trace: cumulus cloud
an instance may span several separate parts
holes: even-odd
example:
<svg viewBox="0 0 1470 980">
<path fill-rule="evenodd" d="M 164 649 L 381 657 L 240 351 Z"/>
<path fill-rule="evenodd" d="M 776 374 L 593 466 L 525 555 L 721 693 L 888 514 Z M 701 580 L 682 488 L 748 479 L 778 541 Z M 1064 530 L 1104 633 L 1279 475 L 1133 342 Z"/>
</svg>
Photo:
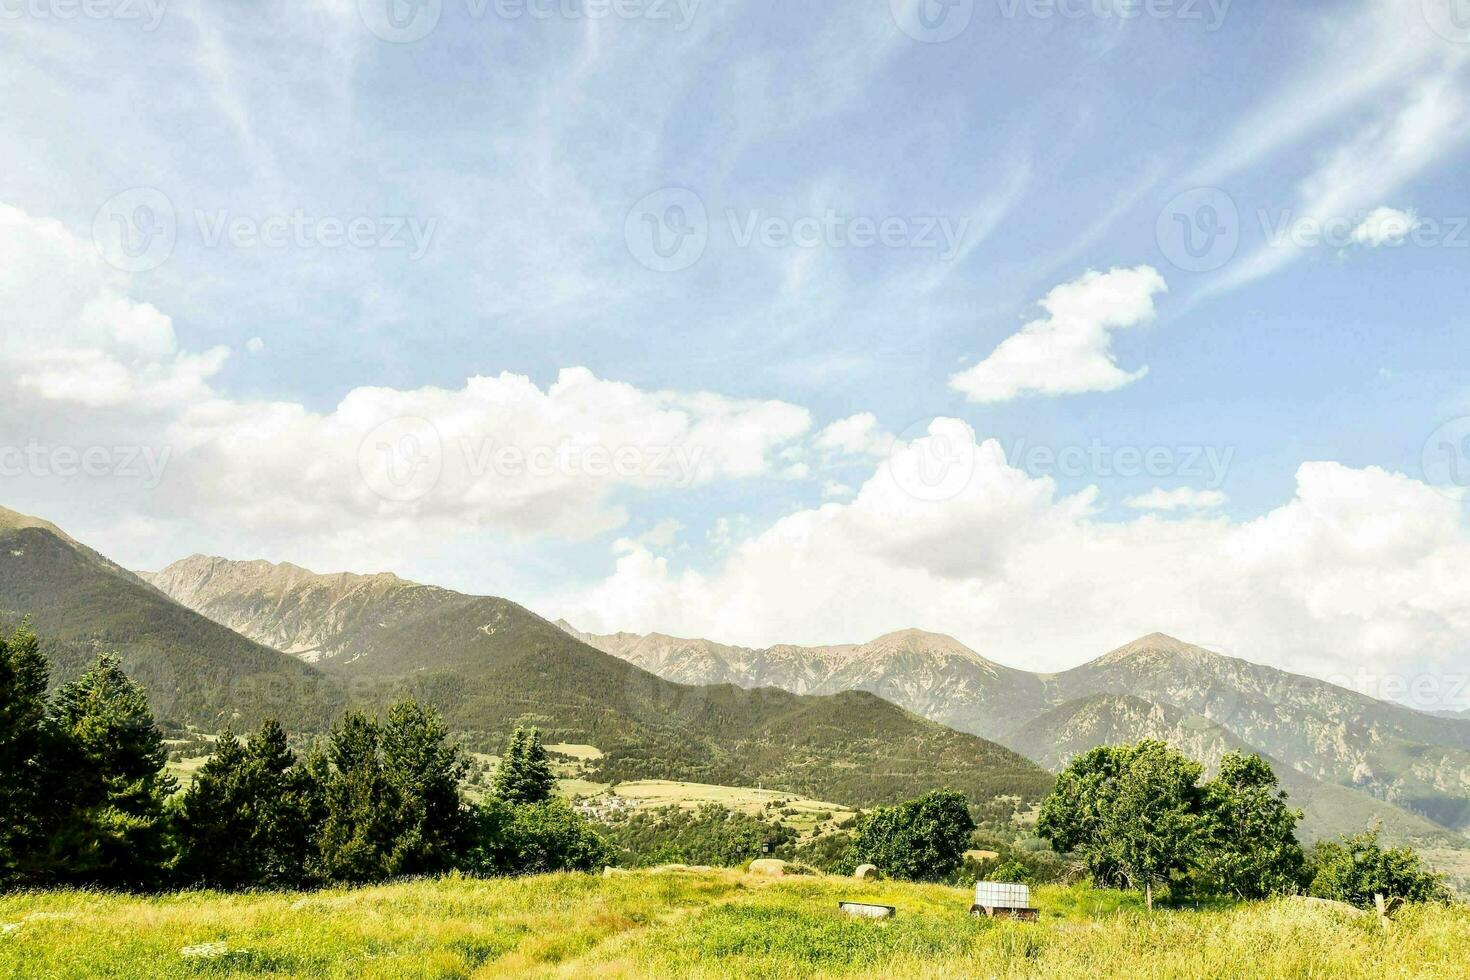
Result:
<svg viewBox="0 0 1470 980">
<path fill-rule="evenodd" d="M 1382 206 L 1372 210 L 1353 231 L 1351 237 L 1354 243 L 1374 248 L 1386 245 L 1396 245 L 1402 243 L 1420 224 L 1416 211 L 1400 211 L 1390 207 Z"/>
<path fill-rule="evenodd" d="M 152 305 L 129 298 L 130 277 L 105 263 L 95 248 L 54 220 L 36 218 L 14 207 L 0 204 L 0 351 L 0 359 L 26 369 L 13 372 L 15 391 L 41 403 L 154 412 L 208 396 L 210 379 L 223 367 L 229 351 L 222 347 L 195 353 L 180 351 L 171 318 Z"/>
<path fill-rule="evenodd" d="M 194 353 L 181 347 L 169 315 L 129 296 L 130 280 L 59 223 L 0 205 L 0 361 L 12 362 L 12 383 L 0 393 L 0 418 L 11 430 L 23 423 L 27 440 L 75 439 L 79 426 L 107 445 L 145 446 L 167 456 L 167 476 L 140 504 L 152 519 L 223 524 L 255 542 L 369 542 L 416 534 L 430 541 L 481 528 L 521 535 L 548 533 L 577 538 L 620 527 L 629 517 L 617 494 L 675 492 L 719 481 L 798 473 L 795 458 L 812 422 L 806 409 L 775 400 L 735 399 L 703 391 L 651 391 L 598 377 L 583 367 L 566 368 L 546 387 L 516 374 L 468 378 L 461 388 L 356 388 L 325 412 L 290 401 L 241 401 L 211 387 L 229 352 L 223 347 Z M 245 345 L 253 353 L 265 349 L 258 337 Z"/>
<path fill-rule="evenodd" d="M 1040 303 L 1047 316 L 1027 323 L 1020 332 L 1004 340 L 985 360 L 950 378 L 950 386 L 977 403 L 1005 402 L 1029 394 L 1050 396 L 1115 390 L 1139 380 L 1148 372 L 1146 366 L 1130 372 L 1118 366 L 1111 348 L 1111 332 L 1148 322 L 1155 316 L 1154 295 L 1168 290 L 1164 279 L 1153 267 L 1141 266 L 1132 269 L 1116 268 L 1104 274 L 1091 269 L 1079 279 L 1055 287 Z"/>
<path fill-rule="evenodd" d="M 818 449 L 835 454 L 880 457 L 888 453 L 894 442 L 894 436 L 880 430 L 876 416 L 871 413 L 860 413 L 829 424 L 816 437 L 815 444 Z"/>
<path fill-rule="evenodd" d="M 1205 510 L 1219 507 L 1228 501 L 1227 495 L 1217 490 L 1198 490 L 1187 487 L 1181 487 L 1173 490 L 1155 488 L 1146 493 L 1130 497 L 1125 500 L 1125 505 L 1131 508 L 1141 510 L 1173 511 L 1182 510 Z"/>
<path fill-rule="evenodd" d="M 1007 462 L 999 443 L 972 439 L 966 479 L 942 500 L 917 493 L 902 452 L 879 464 L 853 500 L 795 512 L 739 543 L 719 567 L 706 573 L 678 569 L 635 546 L 619 554 L 610 576 L 590 589 L 566 597 L 557 610 L 592 629 L 658 630 L 746 644 L 857 642 L 896 628 L 920 626 L 952 633 L 1003 662 L 1039 670 L 1067 668 L 1156 629 L 1238 656 L 1326 676 L 1356 669 L 1376 670 L 1419 656 L 1445 662 L 1462 655 L 1470 619 L 1470 597 L 1457 585 L 1470 575 L 1470 529 L 1459 503 L 1404 475 L 1325 462 L 1302 464 L 1293 498 L 1258 518 L 1241 522 L 1197 516 L 1106 521 L 1097 516 L 1094 491 L 1063 495 L 1049 478 L 1033 478 Z M 952 421 L 911 446 L 917 458 L 953 457 L 964 423 Z M 925 445 L 943 435 L 945 446 Z"/>
</svg>

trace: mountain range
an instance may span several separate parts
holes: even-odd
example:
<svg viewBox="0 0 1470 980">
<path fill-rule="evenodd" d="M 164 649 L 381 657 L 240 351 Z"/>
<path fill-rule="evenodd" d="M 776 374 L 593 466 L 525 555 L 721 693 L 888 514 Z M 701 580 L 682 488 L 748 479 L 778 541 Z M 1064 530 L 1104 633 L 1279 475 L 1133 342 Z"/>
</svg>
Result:
<svg viewBox="0 0 1470 980">
<path fill-rule="evenodd" d="M 707 677 L 750 686 L 776 686 L 818 694 L 843 689 L 868 690 L 943 724 L 996 740 L 1055 768 L 1092 746 L 1151 735 L 1194 747 L 1205 762 L 1233 746 L 1257 751 L 1316 783 L 1365 794 L 1402 812 L 1376 812 L 1388 823 L 1460 833 L 1470 828 L 1470 725 L 1462 718 L 1428 715 L 1317 680 L 1218 654 L 1162 634 L 1148 635 L 1076 668 L 1056 674 L 1030 673 L 993 662 L 948 636 L 909 629 L 867 643 L 804 648 L 786 645 L 753 649 L 656 634 L 591 635 L 560 624 L 586 642 L 671 679 L 694 684 Z M 1307 807 L 1319 824 L 1339 824 L 1325 808 Z M 1352 813 L 1375 809 L 1359 799 Z"/>
<path fill-rule="evenodd" d="M 62 682 L 101 649 L 116 650 L 148 690 L 161 719 L 172 727 L 211 731 L 275 716 L 303 732 L 322 732 L 347 706 L 376 710 L 406 692 L 431 700 L 471 746 L 493 751 L 515 724 L 537 724 L 550 740 L 593 744 L 604 750 L 599 779 L 669 778 L 776 788 L 859 806 L 901 798 L 941 784 L 961 789 L 1000 819 L 1034 804 L 1049 790 L 1053 772 L 1090 747 L 1148 737 L 1163 739 L 1211 766 L 1231 750 L 1256 751 L 1271 760 L 1306 817 L 1306 838 L 1358 830 L 1376 820 L 1390 836 L 1447 849 L 1470 849 L 1460 833 L 1470 827 L 1470 719 L 1416 712 L 1320 681 L 1220 655 L 1160 634 L 1149 635 L 1069 671 L 1047 675 L 1004 666 L 941 634 L 908 629 L 859 644 L 750 648 L 656 634 L 592 635 L 544 619 L 506 599 L 467 595 L 386 575 L 320 575 L 294 565 L 193 556 L 152 574 L 125 570 L 45 521 L 0 509 L 0 621 L 31 615 Z"/>
<path fill-rule="evenodd" d="M 256 563 L 198 562 L 149 577 L 127 571 L 43 520 L 0 511 L 0 621 L 12 624 L 29 615 L 53 664 L 54 684 L 75 677 L 99 651 L 119 652 L 127 671 L 147 689 L 156 715 L 169 729 L 212 733 L 228 725 L 240 730 L 273 716 L 302 734 L 322 733 L 346 707 L 377 710 L 406 693 L 431 701 L 471 747 L 496 752 L 515 725 L 536 724 L 551 742 L 586 743 L 604 750 L 594 774 L 602 780 L 662 778 L 740 785 L 760 785 L 860 807 L 895 800 L 944 784 L 961 791 L 1000 822 L 1040 801 L 1054 780 L 1044 769 L 996 743 L 944 727 L 861 690 L 820 697 L 726 685 L 687 686 L 671 682 L 589 646 L 509 600 L 432 589 L 388 577 L 315 576 L 300 569 Z M 176 589 L 202 605 L 212 596 L 211 616 L 190 608 L 169 594 Z M 239 614 L 231 618 L 225 596 L 239 596 Z"/>
</svg>

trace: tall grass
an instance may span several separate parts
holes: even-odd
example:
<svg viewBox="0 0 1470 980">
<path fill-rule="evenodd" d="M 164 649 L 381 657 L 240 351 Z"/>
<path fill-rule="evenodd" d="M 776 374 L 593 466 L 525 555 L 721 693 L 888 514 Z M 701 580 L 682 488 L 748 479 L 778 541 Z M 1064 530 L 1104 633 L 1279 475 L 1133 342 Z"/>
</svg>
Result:
<svg viewBox="0 0 1470 980">
<path fill-rule="evenodd" d="M 970 919 L 967 893 L 955 889 L 817 877 L 771 881 L 723 871 L 706 873 L 640 873 L 606 879 L 566 875 L 488 882 L 454 878 L 306 894 L 226 895 L 204 892 L 140 898 L 77 891 L 0 896 L 0 975 L 14 977 L 309 977 L 650 976 L 774 978 L 819 976 L 878 977 L 1464 977 L 1470 960 L 1470 910 L 1437 907 L 1406 910 L 1387 932 L 1372 918 L 1356 920 L 1284 901 L 1147 914 L 1134 897 L 1082 887 L 1037 889 L 1043 920 L 1033 925 Z M 897 905 L 898 918 L 883 922 L 847 918 L 835 908 L 840 897 Z"/>
</svg>

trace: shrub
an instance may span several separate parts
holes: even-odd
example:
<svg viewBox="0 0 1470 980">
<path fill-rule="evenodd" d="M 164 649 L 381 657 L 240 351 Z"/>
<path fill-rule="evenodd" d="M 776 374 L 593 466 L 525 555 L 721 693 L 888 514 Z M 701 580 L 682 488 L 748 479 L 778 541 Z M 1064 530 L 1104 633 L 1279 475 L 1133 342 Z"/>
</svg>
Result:
<svg viewBox="0 0 1470 980">
<path fill-rule="evenodd" d="M 1312 857 L 1310 894 L 1367 908 L 1373 906 L 1375 894 L 1416 902 L 1447 901 L 1450 896 L 1442 877 L 1424 868 L 1418 855 L 1409 848 L 1383 848 L 1380 843 L 1380 831 L 1376 828 L 1358 835 L 1318 844 Z"/>
</svg>

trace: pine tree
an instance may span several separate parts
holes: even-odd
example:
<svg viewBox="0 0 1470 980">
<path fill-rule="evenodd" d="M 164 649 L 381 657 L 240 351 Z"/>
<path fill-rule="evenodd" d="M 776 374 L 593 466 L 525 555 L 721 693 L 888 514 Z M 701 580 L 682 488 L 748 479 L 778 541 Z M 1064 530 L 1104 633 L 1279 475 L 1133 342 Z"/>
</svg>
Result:
<svg viewBox="0 0 1470 980">
<path fill-rule="evenodd" d="M 385 879 L 396 873 L 394 855 L 400 806 L 396 787 L 386 774 L 380 753 L 381 731 L 375 721 L 358 712 L 349 712 L 333 728 L 327 759 L 329 767 L 322 785 L 323 822 L 319 834 L 319 859 L 323 875 L 332 881 L 367 882 Z"/>
<path fill-rule="evenodd" d="M 175 823 L 179 841 L 178 875 L 185 880 L 224 888 L 295 885 L 304 882 L 310 832 L 304 777 L 286 743 L 285 732 L 271 720 L 242 745 L 228 730 L 219 737 L 214 752 L 180 802 Z"/>
<path fill-rule="evenodd" d="M 60 689 L 53 712 L 60 741 L 59 765 L 67 767 L 63 801 L 70 811 L 51 839 L 49 855 L 61 877 L 81 883 L 120 887 L 158 884 L 169 855 L 165 804 L 177 785 L 164 771 L 166 752 L 143 690 L 126 675 L 116 655 L 103 653 L 78 680 Z"/>
<path fill-rule="evenodd" d="M 391 706 L 381 736 L 384 768 L 396 791 L 398 829 L 393 858 L 394 873 L 429 873 L 450 869 L 457 861 L 464 842 L 466 816 L 458 786 L 469 768 L 438 713 L 414 701 L 406 699 Z"/>
<path fill-rule="evenodd" d="M 0 885 L 25 874 L 44 843 L 48 828 L 55 824 L 53 773 L 50 768 L 52 741 L 47 715 L 48 664 L 39 651 L 37 637 L 26 622 L 8 640 L 0 639 Z"/>
<path fill-rule="evenodd" d="M 554 795 L 556 779 L 538 730 L 533 728 L 528 731 L 517 727 L 509 739 L 493 781 L 493 792 L 496 797 L 510 804 L 531 804 L 544 802 Z"/>
</svg>

